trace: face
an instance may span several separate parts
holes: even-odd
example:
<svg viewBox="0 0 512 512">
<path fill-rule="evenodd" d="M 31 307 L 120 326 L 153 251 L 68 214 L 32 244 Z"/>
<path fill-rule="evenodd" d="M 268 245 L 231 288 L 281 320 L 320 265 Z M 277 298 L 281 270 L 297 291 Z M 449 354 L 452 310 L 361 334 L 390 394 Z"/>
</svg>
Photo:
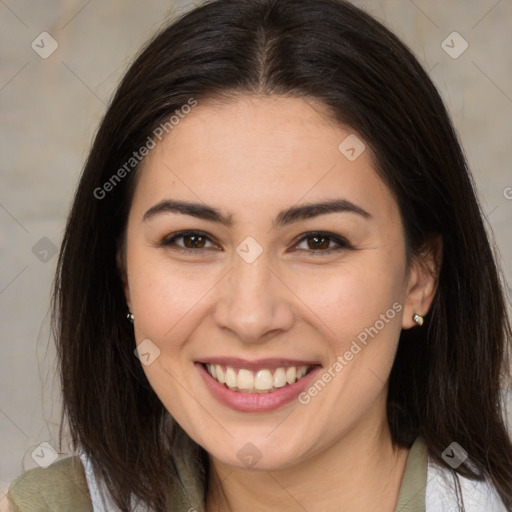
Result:
<svg viewBox="0 0 512 512">
<path fill-rule="evenodd" d="M 199 103 L 147 157 L 134 194 L 126 231 L 125 288 L 128 306 L 134 315 L 135 341 L 143 347 L 143 368 L 152 387 L 167 409 L 187 433 L 221 463 L 243 468 L 249 457 L 260 457 L 259 469 L 282 469 L 320 453 L 357 431 L 369 433 L 384 426 L 387 384 L 401 329 L 413 327 L 412 314 L 426 312 L 430 303 L 429 281 L 418 267 L 407 268 L 403 226 L 396 200 L 375 171 L 369 151 L 354 143 L 350 130 L 328 120 L 319 104 L 297 98 L 244 96 L 223 104 Z"/>
</svg>

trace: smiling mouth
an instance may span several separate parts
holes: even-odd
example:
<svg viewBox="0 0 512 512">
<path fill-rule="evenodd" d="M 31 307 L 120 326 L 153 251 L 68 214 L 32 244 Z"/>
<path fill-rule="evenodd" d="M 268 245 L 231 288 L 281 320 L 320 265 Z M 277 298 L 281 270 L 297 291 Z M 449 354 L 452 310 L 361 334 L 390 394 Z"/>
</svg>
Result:
<svg viewBox="0 0 512 512">
<path fill-rule="evenodd" d="M 265 368 L 256 370 L 252 370 L 217 364 L 201 363 L 211 377 L 224 386 L 233 391 L 244 393 L 270 393 L 291 385 L 305 377 L 314 367 L 314 365 L 281 367 L 269 369 Z"/>
</svg>

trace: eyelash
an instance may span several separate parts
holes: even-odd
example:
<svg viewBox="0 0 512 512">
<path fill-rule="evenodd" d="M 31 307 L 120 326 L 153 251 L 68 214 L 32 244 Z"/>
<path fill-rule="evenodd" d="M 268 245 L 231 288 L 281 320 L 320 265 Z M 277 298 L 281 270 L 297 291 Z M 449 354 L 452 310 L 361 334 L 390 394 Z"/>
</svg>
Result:
<svg viewBox="0 0 512 512">
<path fill-rule="evenodd" d="M 319 249 L 315 250 L 311 249 L 297 249 L 300 251 L 305 251 L 317 255 L 328 254 L 342 250 L 353 250 L 354 248 L 347 240 L 342 237 L 329 232 L 315 231 L 304 233 L 294 244 L 294 246 L 299 245 L 301 242 L 313 237 L 326 238 L 335 243 L 338 244 L 338 247 L 331 247 L 327 249 Z M 211 247 L 203 248 L 190 248 L 177 246 L 175 243 L 176 240 L 189 236 L 197 236 L 205 239 L 213 243 L 209 236 L 205 233 L 201 231 L 187 230 L 175 233 L 164 238 L 159 245 L 165 247 L 169 247 L 176 251 L 188 253 L 212 249 Z"/>
</svg>

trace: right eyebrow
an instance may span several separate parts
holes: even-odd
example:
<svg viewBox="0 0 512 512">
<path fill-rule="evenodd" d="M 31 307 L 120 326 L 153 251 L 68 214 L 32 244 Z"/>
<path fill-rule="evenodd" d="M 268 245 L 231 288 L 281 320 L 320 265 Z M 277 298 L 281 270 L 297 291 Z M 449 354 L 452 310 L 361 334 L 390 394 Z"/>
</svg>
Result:
<svg viewBox="0 0 512 512">
<path fill-rule="evenodd" d="M 198 203 L 192 203 L 183 201 L 169 200 L 163 200 L 155 205 L 145 212 L 142 220 L 146 221 L 159 214 L 168 213 L 178 213 L 195 217 L 201 219 L 219 223 L 229 227 L 233 225 L 232 215 L 224 215 L 216 208 L 206 205 Z"/>
</svg>

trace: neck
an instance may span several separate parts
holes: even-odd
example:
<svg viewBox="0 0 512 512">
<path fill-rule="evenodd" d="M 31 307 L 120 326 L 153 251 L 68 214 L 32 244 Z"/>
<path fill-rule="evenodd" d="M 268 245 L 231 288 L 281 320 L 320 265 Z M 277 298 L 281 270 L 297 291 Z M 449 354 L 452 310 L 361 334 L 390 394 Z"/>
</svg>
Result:
<svg viewBox="0 0 512 512">
<path fill-rule="evenodd" d="M 253 512 L 276 510 L 287 512 L 341 512 L 394 512 L 409 449 L 393 446 L 387 420 L 377 427 L 369 428 L 359 425 L 327 448 L 297 465 L 273 471 L 263 471 L 234 468 L 224 464 L 210 456 L 210 471 L 206 511 L 211 512 L 244 512 L 249 509 Z"/>
</svg>

